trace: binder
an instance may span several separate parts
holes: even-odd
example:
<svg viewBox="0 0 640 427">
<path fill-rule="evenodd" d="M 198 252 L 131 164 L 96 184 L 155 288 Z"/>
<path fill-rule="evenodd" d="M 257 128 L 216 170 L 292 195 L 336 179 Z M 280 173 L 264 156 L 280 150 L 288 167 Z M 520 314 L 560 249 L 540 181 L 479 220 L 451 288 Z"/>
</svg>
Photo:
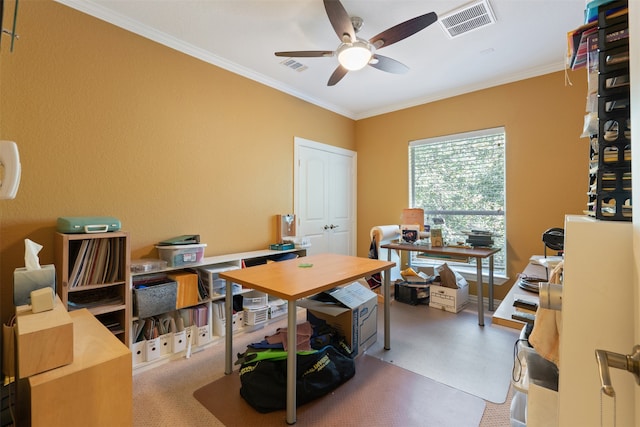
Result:
<svg viewBox="0 0 640 427">
<path fill-rule="evenodd" d="M 177 272 L 168 275 L 169 279 L 177 282 L 177 290 L 176 309 L 192 306 L 198 304 L 198 275 L 195 273 L 181 272 Z"/>
</svg>

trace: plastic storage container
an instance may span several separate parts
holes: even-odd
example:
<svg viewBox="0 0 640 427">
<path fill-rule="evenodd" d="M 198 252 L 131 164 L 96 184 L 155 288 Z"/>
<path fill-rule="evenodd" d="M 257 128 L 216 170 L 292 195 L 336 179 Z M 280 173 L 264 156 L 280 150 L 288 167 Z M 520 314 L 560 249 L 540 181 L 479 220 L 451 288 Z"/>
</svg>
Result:
<svg viewBox="0 0 640 427">
<path fill-rule="evenodd" d="M 252 290 L 242 295 L 243 299 L 242 305 L 244 310 L 248 309 L 253 310 L 257 309 L 268 308 L 268 297 L 266 293 L 254 290 Z"/>
<path fill-rule="evenodd" d="M 156 245 L 160 259 L 167 261 L 169 267 L 179 267 L 197 263 L 201 261 L 204 255 L 204 250 L 207 245 L 205 244 L 192 244 L 188 245 Z"/>
<path fill-rule="evenodd" d="M 511 427 L 526 427 L 527 396 L 527 395 L 521 392 L 515 391 L 511 402 L 510 411 L 510 417 Z"/>
<path fill-rule="evenodd" d="M 425 304 L 429 304 L 429 286 L 423 287 L 415 287 L 407 286 L 406 284 L 396 283 L 394 291 L 394 299 L 400 302 L 412 305 Z"/>
</svg>

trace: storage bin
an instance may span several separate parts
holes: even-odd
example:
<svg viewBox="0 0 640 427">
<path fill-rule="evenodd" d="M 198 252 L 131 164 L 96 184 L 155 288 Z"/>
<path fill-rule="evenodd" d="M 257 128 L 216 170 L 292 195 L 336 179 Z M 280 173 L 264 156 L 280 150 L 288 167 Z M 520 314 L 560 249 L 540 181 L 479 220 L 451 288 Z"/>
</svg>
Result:
<svg viewBox="0 0 640 427">
<path fill-rule="evenodd" d="M 527 395 L 521 392 L 515 391 L 511 402 L 510 411 L 510 415 L 511 427 L 526 427 L 527 400 Z"/>
<path fill-rule="evenodd" d="M 176 310 L 177 292 L 177 284 L 174 280 L 164 283 L 146 287 L 134 288 L 134 315 L 142 319 Z"/>
<path fill-rule="evenodd" d="M 162 356 L 173 353 L 172 347 L 173 345 L 173 333 L 167 333 L 159 336 L 160 346 L 160 355 Z"/>
<path fill-rule="evenodd" d="M 207 245 L 205 244 L 193 244 L 189 245 L 156 245 L 160 259 L 167 261 L 169 267 L 179 267 L 197 263 L 201 261 L 204 255 L 204 250 Z"/>
<path fill-rule="evenodd" d="M 223 301 L 212 302 L 212 311 L 213 331 L 213 335 L 223 337 L 221 336 L 225 336 L 226 329 L 225 308 L 225 302 Z M 244 323 L 244 311 L 239 311 L 234 313 L 232 319 L 232 331 L 236 331 L 240 329 Z"/>
<path fill-rule="evenodd" d="M 196 345 L 201 346 L 211 341 L 211 334 L 210 332 L 211 330 L 209 325 L 205 325 L 197 328 Z"/>
<path fill-rule="evenodd" d="M 288 311 L 288 302 L 282 299 L 268 300 L 269 308 L 269 314 L 268 318 L 271 319 L 286 315 Z"/>
<path fill-rule="evenodd" d="M 159 358 L 161 354 L 160 339 L 158 338 L 153 338 L 155 339 L 145 340 L 146 346 L 146 361 L 151 361 L 155 360 Z"/>
<path fill-rule="evenodd" d="M 266 293 L 258 291 L 252 290 L 243 295 L 243 309 L 253 309 L 268 308 L 268 297 Z"/>
<path fill-rule="evenodd" d="M 407 284 L 396 283 L 394 290 L 394 299 L 400 302 L 408 304 L 415 305 L 429 302 L 429 286 L 423 287 L 414 287 L 406 285 Z"/>
<path fill-rule="evenodd" d="M 142 340 L 131 345 L 132 360 L 133 366 L 135 366 L 145 362 L 146 360 L 146 341 Z"/>
<path fill-rule="evenodd" d="M 244 325 L 256 325 L 264 323 L 268 320 L 268 316 L 269 308 L 267 307 L 256 309 L 244 309 Z"/>
</svg>

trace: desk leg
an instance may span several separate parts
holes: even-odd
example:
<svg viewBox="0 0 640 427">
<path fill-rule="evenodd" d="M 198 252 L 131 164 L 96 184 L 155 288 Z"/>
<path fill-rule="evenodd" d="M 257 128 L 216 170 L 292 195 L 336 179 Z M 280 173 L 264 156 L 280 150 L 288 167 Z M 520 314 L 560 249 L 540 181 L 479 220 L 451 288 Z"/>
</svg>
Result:
<svg viewBox="0 0 640 427">
<path fill-rule="evenodd" d="M 297 311 L 296 300 L 288 300 L 288 310 L 287 357 L 287 383 L 286 406 L 286 422 L 291 425 L 296 423 L 296 385 L 297 363 Z"/>
<path fill-rule="evenodd" d="M 230 280 L 226 280 L 225 316 L 225 374 L 231 374 L 233 370 L 232 363 L 232 329 L 233 323 L 232 321 L 233 317 L 233 298 L 232 283 Z"/>
<path fill-rule="evenodd" d="M 484 326 L 484 316 L 483 293 L 482 268 L 482 262 L 481 258 L 477 257 L 476 259 L 477 275 L 477 282 L 478 314 L 478 323 L 480 326 Z"/>
<path fill-rule="evenodd" d="M 383 271 L 384 279 L 383 289 L 384 301 L 384 346 L 385 350 L 390 350 L 390 281 L 391 269 Z"/>
<path fill-rule="evenodd" d="M 489 305 L 488 307 L 489 311 L 494 311 L 494 257 L 492 254 L 489 258 L 489 292 Z"/>
</svg>

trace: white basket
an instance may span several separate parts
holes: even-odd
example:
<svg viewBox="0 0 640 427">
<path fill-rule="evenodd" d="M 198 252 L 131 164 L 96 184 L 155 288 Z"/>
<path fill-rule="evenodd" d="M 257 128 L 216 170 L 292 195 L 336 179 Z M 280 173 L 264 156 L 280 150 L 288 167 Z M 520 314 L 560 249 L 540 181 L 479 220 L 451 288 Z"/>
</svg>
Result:
<svg viewBox="0 0 640 427">
<path fill-rule="evenodd" d="M 269 310 L 268 307 L 257 309 L 244 309 L 244 325 L 256 325 L 264 323 L 268 320 L 268 314 Z"/>
</svg>

